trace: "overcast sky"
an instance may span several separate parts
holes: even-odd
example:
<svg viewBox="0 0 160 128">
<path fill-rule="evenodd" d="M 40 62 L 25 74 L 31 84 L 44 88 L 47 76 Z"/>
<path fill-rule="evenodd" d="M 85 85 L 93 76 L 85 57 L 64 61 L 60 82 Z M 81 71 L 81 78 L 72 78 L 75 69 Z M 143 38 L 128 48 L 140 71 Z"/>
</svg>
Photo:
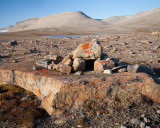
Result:
<svg viewBox="0 0 160 128">
<path fill-rule="evenodd" d="M 128 15 L 134 14 L 138 12 L 160 7 L 160 0 L 0 0 L 0 28 L 2 28 L 6 27 L 10 25 L 14 25 L 17 22 L 25 20 L 32 17 L 40 17 L 50 15 L 50 14 L 63 12 L 70 11 L 81 11 L 85 13 L 87 15 L 95 19 L 105 19 L 105 18 L 113 16 Z"/>
</svg>

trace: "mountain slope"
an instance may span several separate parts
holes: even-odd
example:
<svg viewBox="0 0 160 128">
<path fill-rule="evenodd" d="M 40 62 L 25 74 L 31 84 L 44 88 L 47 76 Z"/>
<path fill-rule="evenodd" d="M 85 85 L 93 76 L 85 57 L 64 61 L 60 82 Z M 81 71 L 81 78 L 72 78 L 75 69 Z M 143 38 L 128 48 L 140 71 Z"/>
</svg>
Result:
<svg viewBox="0 0 160 128">
<path fill-rule="evenodd" d="M 107 23 L 111 25 L 124 26 L 156 26 L 160 27 L 160 8 L 158 8 L 150 10 L 137 13 L 136 15 L 122 16 L 111 17 L 103 20 L 102 21 Z"/>
<path fill-rule="evenodd" d="M 66 28 L 70 28 L 85 29 L 89 27 L 98 27 L 106 25 L 106 23 L 104 23 L 98 20 L 95 20 L 89 17 L 82 12 L 78 11 L 69 11 L 71 12 L 66 12 L 54 14 L 47 16 L 39 18 L 32 18 L 25 21 L 20 22 L 15 25 L 14 26 L 9 28 L 9 31 L 14 31 L 31 30 L 39 29 L 54 28 L 61 28 L 65 27 Z"/>
</svg>

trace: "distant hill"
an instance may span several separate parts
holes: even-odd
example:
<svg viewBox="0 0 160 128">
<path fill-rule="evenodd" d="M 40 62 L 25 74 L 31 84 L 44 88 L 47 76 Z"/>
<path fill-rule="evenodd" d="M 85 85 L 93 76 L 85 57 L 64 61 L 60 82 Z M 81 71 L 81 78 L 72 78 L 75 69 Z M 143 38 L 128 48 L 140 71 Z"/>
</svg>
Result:
<svg viewBox="0 0 160 128">
<path fill-rule="evenodd" d="M 143 27 L 147 26 L 147 27 L 151 26 L 152 27 L 160 27 L 160 8 L 155 8 L 157 9 L 154 9 L 146 11 L 140 12 L 134 15 L 124 16 L 116 16 L 112 17 L 102 20 L 102 21 L 107 23 L 107 24 L 119 26 L 128 26 Z"/>
<path fill-rule="evenodd" d="M 55 35 L 68 34 L 96 34 L 117 33 L 122 33 L 127 32 L 125 33 L 136 31 L 150 31 L 159 30 L 160 28 L 160 8 L 156 8 L 151 10 L 140 12 L 134 15 L 124 16 L 116 16 L 101 20 L 102 19 L 93 19 L 82 12 L 80 11 L 74 11 L 64 12 L 38 18 L 31 18 L 27 20 L 20 22 L 17 23 L 5 29 L 9 31 L 9 32 L 24 31 L 31 31 L 35 33 L 38 33 L 38 35 L 50 35 L 57 34 Z"/>
<path fill-rule="evenodd" d="M 68 28 L 85 29 L 91 27 L 99 27 L 104 26 L 108 23 L 101 22 L 103 21 L 93 19 L 88 16 L 82 12 L 78 11 L 69 11 L 71 12 L 66 12 L 54 14 L 47 16 L 39 18 L 31 18 L 25 21 L 19 22 L 15 25 L 13 26 L 8 28 L 10 32 L 11 31 L 17 31 L 28 30 L 52 28 Z"/>
</svg>

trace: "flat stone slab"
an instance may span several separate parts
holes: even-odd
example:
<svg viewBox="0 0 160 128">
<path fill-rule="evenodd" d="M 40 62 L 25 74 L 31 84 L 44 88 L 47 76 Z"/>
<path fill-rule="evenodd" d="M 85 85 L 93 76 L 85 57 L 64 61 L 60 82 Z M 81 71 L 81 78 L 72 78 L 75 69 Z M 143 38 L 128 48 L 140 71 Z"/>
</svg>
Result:
<svg viewBox="0 0 160 128">
<path fill-rule="evenodd" d="M 15 64 L 14 66 L 10 64 L 0 65 L 0 84 L 14 84 L 33 92 L 42 101 L 41 106 L 51 115 L 60 115 L 64 111 L 70 109 L 79 109 L 87 99 L 94 98 L 98 98 L 115 99 L 117 96 L 126 106 L 128 100 L 137 102 L 137 95 L 141 94 L 149 98 L 155 102 L 160 102 L 160 85 L 155 83 L 153 79 L 147 75 L 143 73 L 116 73 L 111 75 L 97 74 L 94 72 L 85 72 L 83 76 L 79 76 L 72 74 L 68 74 L 62 75 L 60 72 L 47 70 L 46 69 L 40 70 L 32 70 L 32 66 L 34 65 L 34 62 L 27 63 L 29 64 L 19 63 Z"/>
</svg>

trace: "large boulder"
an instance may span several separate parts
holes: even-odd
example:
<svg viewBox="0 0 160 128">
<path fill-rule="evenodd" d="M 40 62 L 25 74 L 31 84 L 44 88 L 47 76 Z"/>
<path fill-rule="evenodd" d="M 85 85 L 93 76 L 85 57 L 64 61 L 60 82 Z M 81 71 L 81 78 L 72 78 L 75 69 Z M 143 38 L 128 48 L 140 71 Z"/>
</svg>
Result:
<svg viewBox="0 0 160 128">
<path fill-rule="evenodd" d="M 89 43 L 84 43 L 78 46 L 74 53 L 73 58 L 82 58 L 86 60 L 99 60 L 101 58 L 102 50 L 101 46 L 98 41 L 93 41 Z"/>
<path fill-rule="evenodd" d="M 94 71 L 98 72 L 99 73 L 105 72 L 103 71 L 107 69 L 112 69 L 115 65 L 114 61 L 110 60 L 97 60 L 99 61 L 95 61 L 94 64 Z"/>
<path fill-rule="evenodd" d="M 84 59 L 79 58 L 75 58 L 73 62 L 73 66 L 72 64 L 74 71 L 84 71 L 85 70 L 86 62 Z"/>
</svg>

